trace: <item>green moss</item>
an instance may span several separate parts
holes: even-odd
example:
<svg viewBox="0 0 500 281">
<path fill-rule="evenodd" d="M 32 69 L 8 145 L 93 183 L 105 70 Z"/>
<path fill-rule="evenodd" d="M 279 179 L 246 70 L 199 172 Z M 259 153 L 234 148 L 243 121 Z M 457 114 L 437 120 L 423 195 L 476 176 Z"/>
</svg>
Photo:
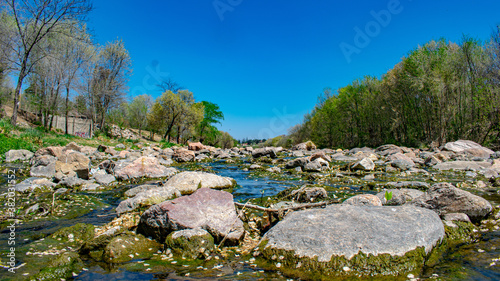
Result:
<svg viewBox="0 0 500 281">
<path fill-rule="evenodd" d="M 173 240 L 174 233 L 171 233 L 166 239 L 165 243 L 167 247 L 171 249 L 173 253 L 179 256 L 193 259 L 204 258 L 208 257 L 214 248 L 214 238 L 209 234 L 199 236 L 197 235 L 189 238 L 182 235 Z"/>
<path fill-rule="evenodd" d="M 348 260 L 343 256 L 339 257 L 335 256 L 328 262 L 319 262 L 317 258 L 301 257 L 296 256 L 294 251 L 288 251 L 266 247 L 268 241 L 264 240 L 259 246 L 259 250 L 263 255 L 265 259 L 260 265 L 269 270 L 279 270 L 287 276 L 307 280 L 330 280 L 334 277 L 347 279 L 356 277 L 377 276 L 379 277 L 388 276 L 390 280 L 405 279 L 407 274 L 411 273 L 417 275 L 421 272 L 428 255 L 425 252 L 424 248 L 420 247 L 407 253 L 403 256 L 392 256 L 388 254 L 375 255 L 360 253 Z M 348 272 L 343 268 L 349 268 Z M 280 267 L 275 266 L 279 263 Z"/>
<path fill-rule="evenodd" d="M 70 240 L 81 241 L 81 242 L 89 240 L 93 238 L 94 236 L 94 226 L 90 224 L 79 223 L 73 226 L 64 228 L 59 230 L 52 235 L 52 238 L 56 239 L 60 239 L 64 241 Z"/>
<path fill-rule="evenodd" d="M 68 279 L 73 277 L 73 273 L 80 273 L 83 267 L 83 263 L 77 254 L 73 252 L 67 252 L 62 254 L 56 259 L 49 264 L 49 266 L 41 270 L 37 275 L 30 279 L 39 281 L 46 280 L 55 280 Z"/>
</svg>

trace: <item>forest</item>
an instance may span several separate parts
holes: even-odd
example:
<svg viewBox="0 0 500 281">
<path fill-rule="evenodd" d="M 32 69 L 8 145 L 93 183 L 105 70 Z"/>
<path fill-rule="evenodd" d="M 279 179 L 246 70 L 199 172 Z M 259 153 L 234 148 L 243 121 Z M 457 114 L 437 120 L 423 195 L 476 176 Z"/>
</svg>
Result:
<svg viewBox="0 0 500 281">
<path fill-rule="evenodd" d="M 86 24 L 88 13 L 93 9 L 92 2 L 88 0 L 61 0 L 17 1 L 2 1 L 0 17 L 0 106 L 4 104 L 12 106 L 13 112 L 11 119 L 12 126 L 17 124 L 18 114 L 29 112 L 36 116 L 34 123 L 50 131 L 53 127 L 54 116 L 59 116 L 78 115 L 91 119 L 92 127 L 91 131 L 98 134 L 108 132 L 110 124 L 137 129 L 149 131 L 152 140 L 157 133 L 169 142 L 186 143 L 190 141 L 198 140 L 210 145 L 232 147 L 236 141 L 227 133 L 221 132 L 214 126 L 225 118 L 219 106 L 208 101 L 196 102 L 193 93 L 182 87 L 169 77 L 162 77 L 163 81 L 158 81 L 158 91 L 163 93 L 154 100 L 151 93 L 133 97 L 126 96 L 129 90 L 127 85 L 132 74 L 132 59 L 123 41 L 119 39 L 102 45 L 98 44 Z M 15 89 L 11 89 L 8 82 L 11 77 L 16 77 Z M 67 120 L 65 134 L 69 133 Z"/>
<path fill-rule="evenodd" d="M 469 36 L 464 36 L 459 44 L 444 39 L 429 42 L 411 51 L 396 65 L 380 78 L 367 76 L 337 90 L 325 89 L 313 110 L 305 116 L 303 122 L 290 129 L 289 135 L 282 138 L 279 144 L 296 143 L 311 140 L 320 147 L 333 147 L 348 148 L 365 146 L 374 147 L 389 143 L 414 147 L 437 147 L 449 141 L 460 139 L 468 139 L 500 150 L 500 26 L 492 34 L 490 40 L 483 43 Z"/>
</svg>

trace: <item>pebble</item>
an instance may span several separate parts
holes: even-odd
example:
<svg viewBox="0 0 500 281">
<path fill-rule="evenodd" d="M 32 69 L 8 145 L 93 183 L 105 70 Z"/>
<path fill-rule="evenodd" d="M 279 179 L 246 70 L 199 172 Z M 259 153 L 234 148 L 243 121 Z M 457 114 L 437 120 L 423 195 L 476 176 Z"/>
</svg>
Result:
<svg viewBox="0 0 500 281">
<path fill-rule="evenodd" d="M 345 266 L 344 268 L 343 266 L 343 270 L 346 272 L 349 272 L 351 269 L 349 267 Z"/>
</svg>

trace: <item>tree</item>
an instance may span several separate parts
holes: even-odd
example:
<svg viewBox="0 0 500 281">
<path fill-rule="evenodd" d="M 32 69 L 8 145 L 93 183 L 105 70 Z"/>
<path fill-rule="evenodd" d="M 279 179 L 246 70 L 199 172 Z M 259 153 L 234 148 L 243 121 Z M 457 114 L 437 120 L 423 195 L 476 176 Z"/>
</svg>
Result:
<svg viewBox="0 0 500 281">
<path fill-rule="evenodd" d="M 65 33 L 69 30 L 72 30 L 71 26 L 75 24 L 83 21 L 88 13 L 93 8 L 88 0 L 7 0 L 5 1 L 11 15 L 15 21 L 17 41 L 12 47 L 15 57 L 14 61 L 18 75 L 17 85 L 14 94 L 14 101 L 13 114 L 11 120 L 12 125 L 16 125 L 21 91 L 23 81 L 27 77 L 39 60 L 32 57 L 33 53 L 39 46 L 44 38 L 50 34 L 61 33 Z"/>
<path fill-rule="evenodd" d="M 105 115 L 110 109 L 121 104 L 124 95 L 127 88 L 127 83 L 132 71 L 131 68 L 131 60 L 128 51 L 125 49 L 123 41 L 117 39 L 117 41 L 109 43 L 99 52 L 93 70 L 90 87 L 91 103 L 94 108 L 96 121 L 98 121 L 101 129 L 104 129 L 105 123 Z"/>
<path fill-rule="evenodd" d="M 171 91 L 174 93 L 176 93 L 180 91 L 183 87 L 177 82 L 172 79 L 173 78 L 167 77 L 169 78 L 162 79 L 162 80 L 157 86 L 162 92 Z"/>
<path fill-rule="evenodd" d="M 224 121 L 224 116 L 220 109 L 218 105 L 207 101 L 202 101 L 204 108 L 204 114 L 203 119 L 200 123 L 198 127 L 198 134 L 199 140 L 203 143 L 206 138 L 215 139 L 218 133 L 217 129 L 214 125 L 218 123 L 219 125 L 223 119 Z"/>
<path fill-rule="evenodd" d="M 141 131 L 146 128 L 147 124 L 148 124 L 147 120 L 147 116 L 148 112 L 152 105 L 152 100 L 150 95 L 144 94 L 145 95 L 136 96 L 128 106 L 127 109 L 127 113 L 128 121 L 131 127 L 139 129 L 139 134 L 141 137 Z"/>
</svg>

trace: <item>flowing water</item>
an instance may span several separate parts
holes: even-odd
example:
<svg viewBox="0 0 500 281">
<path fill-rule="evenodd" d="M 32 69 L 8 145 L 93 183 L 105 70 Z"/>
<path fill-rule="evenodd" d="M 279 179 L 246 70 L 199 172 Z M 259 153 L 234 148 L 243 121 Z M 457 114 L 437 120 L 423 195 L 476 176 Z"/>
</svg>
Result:
<svg viewBox="0 0 500 281">
<path fill-rule="evenodd" d="M 252 264 L 249 257 L 243 257 L 235 254 L 226 259 L 194 262 L 190 262 L 181 260 L 175 264 L 151 260 L 135 260 L 125 264 L 111 266 L 107 264 L 85 261 L 85 270 L 74 277 L 74 280 L 211 280 L 288 280 L 278 272 L 265 270 Z M 425 268 L 422 278 L 437 278 L 449 280 L 500 280 L 500 261 L 494 261 L 500 258 L 500 230 L 484 232 L 477 243 L 464 245 L 456 248 L 443 257 L 440 263 L 432 268 Z M 87 196 L 97 199 L 100 203 L 91 208 L 87 213 L 62 220 L 38 220 L 22 223 L 16 230 L 17 247 L 21 249 L 36 241 L 53 233 L 58 229 L 78 223 L 89 223 L 97 226 L 105 224 L 113 219 L 113 209 L 117 206 L 124 191 L 133 186 L 129 185 L 110 191 L 91 193 L 79 193 L 83 196 Z M 216 162 L 208 164 L 201 164 L 200 168 L 211 170 L 220 175 L 234 178 L 238 184 L 232 191 L 236 201 L 245 201 L 254 198 L 257 203 L 268 196 L 272 196 L 287 188 L 304 184 L 296 179 L 291 175 L 286 175 L 278 179 L 269 177 L 256 176 L 236 165 L 222 162 Z M 3 224 L 0 236 L 2 259 L 2 265 L 8 251 L 7 242 L 9 231 Z M 23 271 L 22 266 L 14 277 L 3 268 L 0 272 L 0 280 L 9 279 L 18 280 L 27 279 L 29 275 L 25 277 L 21 275 Z M 480 194 L 496 206 L 500 205 L 500 195 L 496 193 Z M 6 175 L 3 173 L 4 179 L 1 183 L 0 191 L 3 195 L 7 190 Z M 361 192 L 357 184 L 347 185 L 353 193 Z M 19 265 L 25 263 L 25 257 L 19 252 L 16 258 Z M 337 189 L 340 185 L 328 182 L 324 185 Z"/>
</svg>

